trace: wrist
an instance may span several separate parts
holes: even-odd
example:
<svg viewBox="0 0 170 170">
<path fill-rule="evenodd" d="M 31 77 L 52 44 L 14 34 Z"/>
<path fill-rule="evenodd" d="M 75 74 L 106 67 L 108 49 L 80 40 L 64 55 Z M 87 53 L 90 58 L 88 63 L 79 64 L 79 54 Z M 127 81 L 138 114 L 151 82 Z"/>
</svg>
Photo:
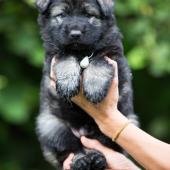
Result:
<svg viewBox="0 0 170 170">
<path fill-rule="evenodd" d="M 103 119 L 96 121 L 99 126 L 100 130 L 106 135 L 110 138 L 113 138 L 116 134 L 118 131 L 119 130 L 128 122 L 130 121 L 118 110 L 116 108 L 113 112 L 113 110 L 108 111 L 110 110 L 105 111 L 105 114 L 103 115 L 106 115 Z"/>
</svg>

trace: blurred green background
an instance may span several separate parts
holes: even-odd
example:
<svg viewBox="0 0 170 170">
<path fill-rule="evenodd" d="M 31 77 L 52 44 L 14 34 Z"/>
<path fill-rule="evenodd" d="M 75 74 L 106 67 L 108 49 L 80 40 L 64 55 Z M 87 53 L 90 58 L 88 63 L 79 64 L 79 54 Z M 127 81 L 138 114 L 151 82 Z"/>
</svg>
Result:
<svg viewBox="0 0 170 170">
<path fill-rule="evenodd" d="M 37 16 L 37 12 L 34 6 L 34 0 L 0 0 L 0 170 L 53 170 L 43 159 L 35 133 L 35 120 L 38 113 L 39 103 L 39 87 L 41 76 L 42 65 L 44 57 L 44 52 L 39 33 L 39 29 L 36 20 Z M 128 59 L 130 65 L 133 70 L 134 101 L 136 114 L 138 114 L 141 122 L 141 127 L 146 131 L 158 138 L 167 142 L 170 142 L 170 17 L 169 13 L 170 9 L 170 0 L 117 0 L 116 7 L 116 13 L 118 20 L 118 24 L 124 36 L 124 41 L 125 53 Z"/>
</svg>

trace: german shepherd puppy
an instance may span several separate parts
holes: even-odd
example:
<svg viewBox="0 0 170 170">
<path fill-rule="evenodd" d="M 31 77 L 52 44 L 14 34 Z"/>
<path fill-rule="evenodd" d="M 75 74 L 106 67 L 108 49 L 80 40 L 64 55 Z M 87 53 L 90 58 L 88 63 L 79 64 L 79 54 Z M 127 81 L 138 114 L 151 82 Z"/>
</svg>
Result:
<svg viewBox="0 0 170 170">
<path fill-rule="evenodd" d="M 40 114 L 37 119 L 37 132 L 45 158 L 56 167 L 62 167 L 63 162 L 71 152 L 75 153 L 75 157 L 71 166 L 72 170 L 104 170 L 106 167 L 106 161 L 104 155 L 94 150 L 89 151 L 84 148 L 80 141 L 80 135 L 84 135 L 88 137 L 96 139 L 106 146 L 120 151 L 120 149 L 106 136 L 101 132 L 92 118 L 84 111 L 75 104 L 71 102 L 71 98 L 79 93 L 80 89 L 80 77 L 82 77 L 82 86 L 85 97 L 91 102 L 98 103 L 102 101 L 106 96 L 114 76 L 114 68 L 105 59 L 106 56 L 116 61 L 118 65 L 119 79 L 119 89 L 120 95 L 118 107 L 121 112 L 128 117 L 134 119 L 134 115 L 132 99 L 131 74 L 124 55 L 120 32 L 119 32 L 113 12 L 114 2 L 111 0 L 36 0 L 36 5 L 39 11 L 39 16 L 38 20 L 41 28 L 41 33 L 46 53 L 44 65 L 42 82 L 41 83 Z M 52 58 L 56 59 L 56 63 L 53 69 L 57 77 L 55 90 L 50 85 L 50 71 Z"/>
</svg>

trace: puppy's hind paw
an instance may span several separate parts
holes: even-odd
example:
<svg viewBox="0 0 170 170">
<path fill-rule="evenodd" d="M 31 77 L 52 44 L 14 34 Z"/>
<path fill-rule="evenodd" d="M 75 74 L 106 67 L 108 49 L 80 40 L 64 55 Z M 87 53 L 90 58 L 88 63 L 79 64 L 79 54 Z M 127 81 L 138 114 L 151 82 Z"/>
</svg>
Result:
<svg viewBox="0 0 170 170">
<path fill-rule="evenodd" d="M 91 170 L 90 167 L 90 160 L 87 156 L 83 155 L 85 156 L 82 156 L 78 158 L 77 157 L 74 161 L 73 159 L 73 162 L 71 166 L 71 170 Z"/>
<path fill-rule="evenodd" d="M 71 170 L 105 170 L 107 165 L 106 160 L 103 154 L 97 151 L 92 151 L 88 153 L 86 154 L 88 155 L 84 155 L 78 154 L 73 161 L 72 165 L 71 166 Z"/>
<path fill-rule="evenodd" d="M 106 159 L 105 158 L 103 154 L 97 151 L 92 152 L 88 153 L 87 157 L 90 159 L 91 163 L 91 170 L 105 170 L 107 165 Z"/>
</svg>

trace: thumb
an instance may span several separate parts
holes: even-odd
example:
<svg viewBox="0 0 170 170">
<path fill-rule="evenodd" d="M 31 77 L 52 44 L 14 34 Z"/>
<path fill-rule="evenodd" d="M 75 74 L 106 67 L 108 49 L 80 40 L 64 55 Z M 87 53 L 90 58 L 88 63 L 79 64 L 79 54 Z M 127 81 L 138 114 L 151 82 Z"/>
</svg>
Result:
<svg viewBox="0 0 170 170">
<path fill-rule="evenodd" d="M 72 152 L 64 162 L 63 165 L 63 170 L 70 170 L 71 168 L 72 161 L 74 157 L 74 154 Z"/>
<path fill-rule="evenodd" d="M 93 139 L 89 139 L 83 136 L 82 138 L 81 136 L 81 141 L 83 145 L 87 148 L 92 149 L 94 149 L 104 154 L 105 154 L 111 149 L 109 149 L 104 146 L 99 142 L 98 141 Z"/>
</svg>

